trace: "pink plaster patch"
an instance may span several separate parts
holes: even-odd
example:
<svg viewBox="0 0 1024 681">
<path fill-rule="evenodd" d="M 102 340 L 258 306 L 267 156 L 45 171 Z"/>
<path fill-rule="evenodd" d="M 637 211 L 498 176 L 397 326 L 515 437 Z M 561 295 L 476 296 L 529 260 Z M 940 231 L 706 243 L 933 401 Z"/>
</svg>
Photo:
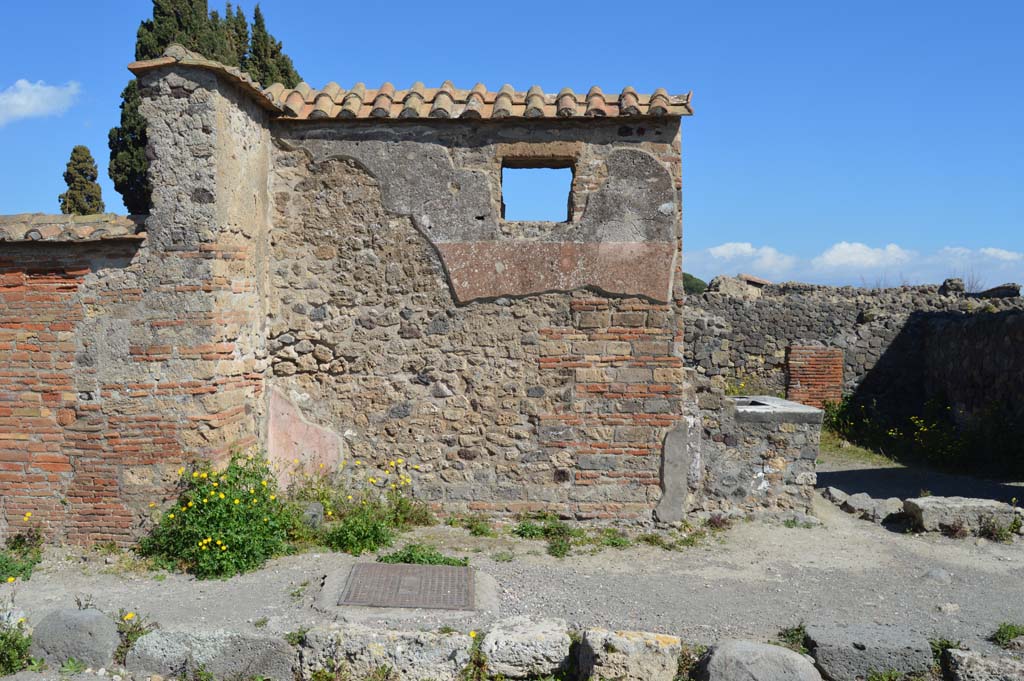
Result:
<svg viewBox="0 0 1024 681">
<path fill-rule="evenodd" d="M 292 481 L 305 475 L 332 474 L 337 471 L 344 453 L 344 443 L 340 435 L 306 420 L 298 408 L 279 390 L 272 387 L 269 391 L 268 459 L 277 476 L 280 489 L 286 489 Z"/>
</svg>

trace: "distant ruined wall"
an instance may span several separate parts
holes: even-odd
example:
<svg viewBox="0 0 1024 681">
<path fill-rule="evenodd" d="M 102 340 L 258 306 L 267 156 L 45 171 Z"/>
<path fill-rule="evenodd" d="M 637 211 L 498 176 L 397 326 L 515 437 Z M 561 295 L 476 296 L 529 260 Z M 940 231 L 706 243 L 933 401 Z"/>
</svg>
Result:
<svg viewBox="0 0 1024 681">
<path fill-rule="evenodd" d="M 843 353 L 842 392 L 866 398 L 884 395 L 894 403 L 905 400 L 909 408 L 919 408 L 924 400 L 940 396 L 973 412 L 984 402 L 1019 402 L 1019 389 L 1014 372 L 1024 358 L 1024 345 L 1014 343 L 1024 302 L 1021 297 L 979 298 L 933 286 L 909 286 L 887 289 L 868 289 L 787 283 L 767 286 L 747 293 L 734 287 L 730 293 L 712 291 L 687 297 L 684 313 L 684 356 L 688 365 L 727 384 L 732 392 L 786 394 L 801 396 L 801 386 L 794 384 L 794 373 L 789 364 L 795 347 L 801 360 L 825 362 L 825 352 L 813 353 L 813 346 Z M 827 369 L 818 364 L 819 376 Z"/>
</svg>

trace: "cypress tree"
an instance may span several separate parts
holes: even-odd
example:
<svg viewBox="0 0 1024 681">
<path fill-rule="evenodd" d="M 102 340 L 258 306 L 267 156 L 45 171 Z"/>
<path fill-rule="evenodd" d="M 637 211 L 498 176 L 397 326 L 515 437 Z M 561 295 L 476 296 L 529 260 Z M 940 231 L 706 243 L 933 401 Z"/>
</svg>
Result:
<svg viewBox="0 0 1024 681">
<path fill-rule="evenodd" d="M 135 56 L 138 60 L 158 58 L 172 42 L 228 65 L 240 67 L 255 80 L 268 85 L 279 81 L 292 88 L 301 80 L 290 58 L 283 53 L 281 44 L 267 32 L 263 16 L 258 7 L 255 11 L 251 42 L 249 27 L 241 7 L 235 8 L 227 3 L 223 20 L 217 12 L 209 13 L 206 0 L 153 0 L 153 17 L 141 22 L 137 32 Z M 110 130 L 108 138 L 110 153 L 109 175 L 130 214 L 149 213 L 151 192 L 146 174 L 148 163 L 145 153 L 147 139 L 144 119 L 139 111 L 140 98 L 137 83 L 133 79 L 122 93 L 120 125 Z M 257 34 L 256 20 L 260 26 Z"/>
<path fill-rule="evenodd" d="M 263 15 L 258 4 L 254 10 L 249 56 L 246 66 L 247 73 L 253 78 L 265 86 L 279 82 L 290 88 L 295 87 L 301 80 L 290 58 L 282 51 L 282 44 L 278 41 L 267 31 Z"/>
<path fill-rule="evenodd" d="M 97 182 L 98 172 L 96 163 L 88 147 L 79 144 L 73 148 L 64 173 L 64 179 L 68 188 L 66 192 L 60 194 L 59 199 L 61 210 L 63 214 L 87 215 L 105 212 L 101 194 L 101 189 Z"/>
</svg>

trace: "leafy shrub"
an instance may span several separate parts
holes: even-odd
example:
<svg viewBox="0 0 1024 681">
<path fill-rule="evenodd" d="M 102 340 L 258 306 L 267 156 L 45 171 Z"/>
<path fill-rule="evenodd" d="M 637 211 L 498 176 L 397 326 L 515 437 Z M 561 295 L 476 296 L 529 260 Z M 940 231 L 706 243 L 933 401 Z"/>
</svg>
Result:
<svg viewBox="0 0 1024 681">
<path fill-rule="evenodd" d="M 390 564 L 412 564 L 425 565 L 466 566 L 470 563 L 468 558 L 457 558 L 446 556 L 438 551 L 433 545 L 415 543 L 410 544 L 395 552 L 379 557 L 378 562 Z"/>
<path fill-rule="evenodd" d="M 42 559 L 42 533 L 36 528 L 31 528 L 9 538 L 4 549 L 0 551 L 0 578 L 6 581 L 11 578 L 29 580 L 34 568 Z"/>
<path fill-rule="evenodd" d="M 23 622 L 19 621 L 13 624 L 0 623 L 0 676 L 14 674 L 27 668 L 31 661 L 29 654 L 29 649 L 31 645 L 31 636 L 25 631 Z"/>
<path fill-rule="evenodd" d="M 114 660 L 117 664 L 124 665 L 128 654 L 139 638 L 159 628 L 157 623 L 148 621 L 145 617 L 137 615 L 135 612 L 122 609 L 118 612 L 117 629 L 120 638 L 120 642 L 114 653 Z"/>
<path fill-rule="evenodd" d="M 600 546 L 620 549 L 624 549 L 631 546 L 632 542 L 628 536 L 620 530 L 613 528 L 602 528 L 595 536 L 593 542 Z"/>
<path fill-rule="evenodd" d="M 324 543 L 331 549 L 348 553 L 358 556 L 365 552 L 372 552 L 392 544 L 395 537 L 395 517 L 389 505 L 381 501 L 363 500 L 356 504 L 350 505 L 337 520 L 326 525 L 323 536 Z"/>
<path fill-rule="evenodd" d="M 177 567 L 193 573 L 200 578 L 226 577 L 259 568 L 270 558 L 288 551 L 289 530 L 298 522 L 293 512 L 277 497 L 275 479 L 264 459 L 235 456 L 221 473 L 202 463 L 193 470 L 179 469 L 182 490 L 175 505 L 163 514 L 152 533 L 140 543 L 141 553 L 154 558 L 165 567 Z"/>
<path fill-rule="evenodd" d="M 1001 647 L 1008 648 L 1013 640 L 1024 635 L 1024 625 L 1007 622 L 1003 622 L 998 627 L 995 632 L 991 635 L 990 640 Z"/>
<path fill-rule="evenodd" d="M 1015 514 L 1013 520 L 1008 524 L 1004 525 L 994 518 L 990 516 L 982 519 L 980 531 L 980 535 L 993 541 L 1005 543 L 1011 542 L 1019 529 L 1022 523 L 1020 516 Z"/>
</svg>

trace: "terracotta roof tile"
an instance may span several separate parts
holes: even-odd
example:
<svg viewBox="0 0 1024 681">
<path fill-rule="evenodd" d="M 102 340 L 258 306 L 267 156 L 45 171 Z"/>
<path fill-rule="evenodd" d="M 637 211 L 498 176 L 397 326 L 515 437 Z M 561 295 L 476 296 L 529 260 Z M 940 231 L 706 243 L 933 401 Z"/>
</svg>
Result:
<svg viewBox="0 0 1024 681">
<path fill-rule="evenodd" d="M 142 239 L 146 237 L 142 230 L 144 217 L 135 217 L 110 214 L 98 214 L 85 216 L 35 213 L 35 214 L 0 215 L 0 242 L 34 241 L 55 242 L 84 242 L 114 239 Z"/>
<path fill-rule="evenodd" d="M 627 85 L 618 96 L 606 96 L 599 87 L 592 87 L 585 96 L 576 95 L 570 88 L 563 88 L 557 95 L 546 93 L 535 84 L 523 93 L 506 84 L 497 91 L 488 91 L 482 83 L 469 90 L 458 89 L 448 80 L 438 88 L 428 88 L 419 82 L 407 90 L 397 90 L 390 82 L 371 90 L 360 82 L 347 91 L 332 81 L 319 91 L 302 82 L 291 90 L 278 83 L 263 88 L 239 70 L 205 58 L 178 45 L 171 45 L 161 58 L 131 63 L 128 69 L 137 74 L 173 64 L 182 64 L 215 71 L 238 83 L 244 91 L 257 99 L 263 107 L 283 117 L 316 120 L 339 118 L 499 118 L 514 117 L 537 118 L 570 118 L 584 116 L 686 116 L 692 114 L 691 93 L 671 95 L 662 87 L 649 94 L 642 94 Z"/>
</svg>

